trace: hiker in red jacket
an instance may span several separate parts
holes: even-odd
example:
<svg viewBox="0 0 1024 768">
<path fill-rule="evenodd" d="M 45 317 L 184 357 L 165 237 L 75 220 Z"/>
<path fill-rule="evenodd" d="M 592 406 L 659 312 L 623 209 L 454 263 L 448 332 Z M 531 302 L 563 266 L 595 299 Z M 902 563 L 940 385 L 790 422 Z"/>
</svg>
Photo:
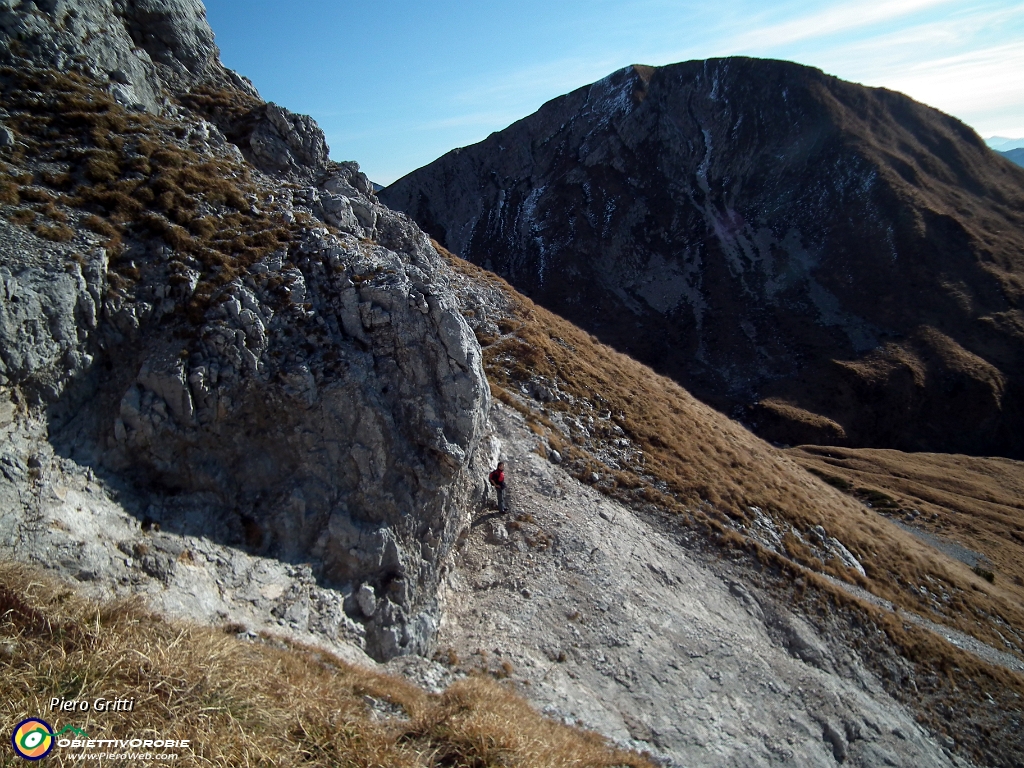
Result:
<svg viewBox="0 0 1024 768">
<path fill-rule="evenodd" d="M 506 484 L 504 470 L 505 462 L 499 461 L 496 469 L 489 474 L 489 483 L 495 488 L 497 497 L 498 508 L 500 513 L 504 513 L 507 511 L 505 501 L 505 492 Z"/>
</svg>

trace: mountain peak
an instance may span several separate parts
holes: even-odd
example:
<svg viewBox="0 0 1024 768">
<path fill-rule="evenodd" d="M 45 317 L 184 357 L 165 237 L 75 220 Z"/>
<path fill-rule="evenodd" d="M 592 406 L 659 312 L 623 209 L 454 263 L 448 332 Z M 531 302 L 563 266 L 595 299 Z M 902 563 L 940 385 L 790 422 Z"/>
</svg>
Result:
<svg viewBox="0 0 1024 768">
<path fill-rule="evenodd" d="M 553 101 L 485 141 L 439 159 L 381 191 L 382 200 L 410 215 L 459 255 L 498 272 L 534 299 L 678 381 L 715 406 L 742 418 L 763 436 L 783 443 L 838 442 L 850 445 L 1024 455 L 1024 415 L 1012 404 L 1024 382 L 1024 335 L 1016 324 L 1024 292 L 1023 175 L 993 154 L 967 125 L 896 92 L 856 85 L 791 62 L 738 57 L 685 62 L 656 68 L 628 67 Z M 978 392 L 968 413 L 953 391 Z"/>
</svg>

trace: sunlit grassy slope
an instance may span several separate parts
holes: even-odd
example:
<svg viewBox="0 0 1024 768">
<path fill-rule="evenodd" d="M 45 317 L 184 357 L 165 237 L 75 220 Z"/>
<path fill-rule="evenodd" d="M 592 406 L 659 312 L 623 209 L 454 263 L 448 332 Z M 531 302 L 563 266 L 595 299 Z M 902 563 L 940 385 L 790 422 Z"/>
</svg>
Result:
<svg viewBox="0 0 1024 768">
<path fill-rule="evenodd" d="M 952 732 L 976 759 L 996 765 L 1013 764 L 996 757 L 1024 749 L 1019 726 L 1024 676 L 988 664 L 896 615 L 865 604 L 817 574 L 826 574 L 859 586 L 903 609 L 973 635 L 996 648 L 1023 657 L 1024 609 L 1015 595 L 989 582 L 969 567 L 908 533 L 859 499 L 805 469 L 806 455 L 778 450 L 692 396 L 674 382 L 602 344 L 588 334 L 517 293 L 504 280 L 448 253 L 449 262 L 465 281 L 464 308 L 484 348 L 486 370 L 495 397 L 520 411 L 540 440 L 558 451 L 569 472 L 609 495 L 692 535 L 712 554 L 747 561 L 779 597 L 803 611 L 822 628 L 837 628 L 884 679 L 890 692 L 916 710 L 920 719 L 938 733 Z M 841 541 L 863 564 L 865 577 L 833 558 L 823 563 L 809 545 L 815 525 Z M 774 553 L 753 535 L 760 516 L 770 519 L 782 541 Z M 893 652 L 915 668 L 915 685 L 892 671 Z M 1024 465 L 1007 461 L 1003 468 L 1018 486 L 1024 477 Z M 952 704 L 959 708 L 957 723 L 950 723 L 942 714 Z M 970 465 L 950 456 L 947 469 Z M 1020 521 L 1019 508 L 1006 507 Z"/>
<path fill-rule="evenodd" d="M 910 454 L 889 450 L 805 446 L 785 451 L 788 456 L 832 485 L 869 504 L 883 514 L 923 533 L 925 539 L 959 557 L 979 575 L 992 581 L 986 589 L 1012 605 L 1024 605 L 1024 463 L 996 457 L 989 458 L 927 453 Z"/>
<path fill-rule="evenodd" d="M 506 297 L 493 303 L 507 307 L 496 338 L 483 338 L 488 376 L 499 397 L 524 410 L 535 430 L 566 455 L 571 472 L 627 503 L 672 510 L 682 524 L 700 527 L 732 546 L 748 546 L 743 535 L 755 523 L 755 507 L 773 520 L 783 538 L 784 554 L 800 565 L 853 582 L 902 607 L 969 633 L 1002 649 L 1003 641 L 993 630 L 992 617 L 996 616 L 1024 634 L 1024 611 L 1019 600 L 993 586 L 965 565 L 915 538 L 851 495 L 803 468 L 807 453 L 788 454 L 769 445 L 738 424 L 700 402 L 674 382 L 602 344 L 583 331 L 518 294 L 498 278 L 452 256 L 453 266 Z M 811 529 L 819 525 L 843 543 L 862 562 L 867 578 L 845 567 L 837 558 L 823 563 L 804 543 L 812 540 Z M 1010 488 L 1003 494 L 1003 525 L 1019 531 L 1024 511 L 1006 502 L 1013 492 Z M 531 396 L 531 381 L 540 381 L 565 397 L 542 402 Z M 971 459 L 950 456 L 945 461 L 946 476 L 969 473 Z M 1024 484 L 1024 463 L 1005 461 L 1001 470 L 1019 486 Z M 940 590 L 951 598 L 937 605 L 934 596 Z M 935 484 L 930 492 L 940 494 L 942 486 Z M 1024 648 L 1016 646 L 1013 650 L 1024 658 Z"/>
</svg>

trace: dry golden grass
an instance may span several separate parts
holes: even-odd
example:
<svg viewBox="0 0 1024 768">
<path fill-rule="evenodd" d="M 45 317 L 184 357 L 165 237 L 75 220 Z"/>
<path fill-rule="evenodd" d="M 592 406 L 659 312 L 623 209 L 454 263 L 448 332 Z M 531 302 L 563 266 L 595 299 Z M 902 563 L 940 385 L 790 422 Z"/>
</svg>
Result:
<svg viewBox="0 0 1024 768">
<path fill-rule="evenodd" d="M 17 205 L 20 201 L 20 185 L 13 181 L 8 179 L 0 180 L 0 204 L 9 205 Z"/>
<path fill-rule="evenodd" d="M 1011 604 L 1024 605 L 1024 463 L 1007 459 L 924 453 L 910 454 L 892 450 L 862 449 L 805 446 L 786 451 L 790 457 L 831 484 L 844 490 L 891 515 L 903 515 L 916 509 L 913 525 L 929 533 L 963 545 L 985 557 L 982 569 L 994 573 L 993 585 L 985 588 Z"/>
<path fill-rule="evenodd" d="M 73 239 L 75 233 L 71 228 L 61 223 L 57 223 L 53 225 L 41 224 L 36 225 L 33 230 L 37 236 L 56 242 L 67 242 Z"/>
<path fill-rule="evenodd" d="M 7 219 L 13 223 L 23 225 L 28 225 L 35 221 L 36 217 L 35 211 L 23 208 L 21 209 L 17 209 L 9 213 Z"/>
<path fill-rule="evenodd" d="M 974 636 L 1002 650 L 1009 650 L 1024 658 L 1023 648 L 1006 649 L 998 631 L 1000 620 L 1024 637 L 1024 611 L 1018 598 L 990 584 L 962 564 L 918 540 L 854 498 L 805 471 L 798 463 L 690 395 L 678 385 L 597 341 L 593 337 L 514 292 L 503 280 L 447 253 L 452 267 L 503 292 L 510 308 L 501 337 L 484 348 L 485 366 L 495 396 L 520 410 L 554 447 L 568 456 L 567 467 L 583 480 L 598 473 L 597 488 L 625 502 L 642 506 L 647 502 L 679 514 L 680 521 L 703 528 L 724 545 L 739 538 L 725 532 L 751 522 L 751 506 L 764 510 L 785 531 L 793 528 L 807 540 L 810 529 L 819 524 L 857 556 L 868 574 L 866 579 L 834 559 L 822 564 L 791 532 L 786 554 L 801 565 L 850 581 L 901 607 Z M 558 430 L 551 417 L 563 404 L 544 405 L 517 395 L 521 383 L 537 377 L 556 382 L 560 390 L 575 397 L 574 412 L 596 417 L 592 436 L 588 441 Z M 616 424 L 643 452 L 643 458 L 612 472 L 595 457 L 595 449 L 613 438 Z M 1016 486 L 1009 486 L 1006 495 L 1014 494 Z"/>
<path fill-rule="evenodd" d="M 0 692 L 5 732 L 26 717 L 43 717 L 56 729 L 72 724 L 94 738 L 156 738 L 191 739 L 192 749 L 182 753 L 177 765 L 357 766 L 399 768 L 406 766 L 650 766 L 640 755 L 612 749 L 600 737 L 544 719 L 504 685 L 483 676 L 458 681 L 443 696 L 430 695 L 403 680 L 347 664 L 322 651 L 276 641 L 249 643 L 222 631 L 164 620 L 143 610 L 138 602 L 101 604 L 80 598 L 74 591 L 30 567 L 0 563 Z M 135 698 L 133 712 L 50 713 L 50 697 L 82 700 Z M 365 696 L 399 707 L 403 716 L 383 719 L 374 716 Z M 6 750 L 0 760 L 6 766 L 15 758 Z"/>
<path fill-rule="evenodd" d="M 82 224 L 107 238 L 106 245 L 113 252 L 112 269 L 120 278 L 111 281 L 129 286 L 135 279 L 116 258 L 124 237 L 160 238 L 177 253 L 193 258 L 202 274 L 188 316 L 199 320 L 210 296 L 224 284 L 238 277 L 254 262 L 292 239 L 294 227 L 252 210 L 249 200 L 262 196 L 246 163 L 202 155 L 181 143 L 177 124 L 153 116 L 126 111 L 91 83 L 72 73 L 0 67 L 0 90 L 11 121 L 27 144 L 23 161 L 42 161 L 65 170 L 10 175 L 0 188 L 0 203 L 34 202 L 44 206 L 42 212 L 59 224 L 37 226 L 36 234 L 54 240 L 67 240 L 68 230 L 60 224 L 64 213 L 54 206 L 56 202 L 86 214 Z M 212 110 L 254 108 L 255 100 L 204 91 L 195 97 L 196 104 Z M 6 216 L 15 223 L 30 224 L 36 212 L 17 210 Z M 200 218 L 199 209 L 205 204 L 206 214 Z"/>
<path fill-rule="evenodd" d="M 263 105 L 256 99 L 238 90 L 219 88 L 209 85 L 201 85 L 189 93 L 181 97 L 182 102 L 192 110 L 207 117 L 228 133 L 233 125 L 246 120 Z"/>
</svg>

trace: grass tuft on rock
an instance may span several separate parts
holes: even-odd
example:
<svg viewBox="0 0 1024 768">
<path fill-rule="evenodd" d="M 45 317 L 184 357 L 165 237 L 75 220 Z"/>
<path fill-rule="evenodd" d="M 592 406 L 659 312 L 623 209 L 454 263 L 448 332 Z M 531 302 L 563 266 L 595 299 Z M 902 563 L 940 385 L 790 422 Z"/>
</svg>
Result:
<svg viewBox="0 0 1024 768">
<path fill-rule="evenodd" d="M 34 173 L 11 167 L 0 181 L 0 205 L 15 206 L 27 202 L 39 204 L 39 211 L 57 223 L 35 226 L 36 235 L 55 241 L 67 241 L 66 210 L 86 228 L 106 237 L 105 247 L 112 251 L 112 270 L 122 278 L 111 281 L 128 290 L 136 279 L 116 257 L 125 242 L 159 239 L 180 259 L 189 259 L 200 274 L 191 316 L 201 317 L 203 301 L 258 260 L 291 240 L 293 225 L 256 210 L 251 203 L 265 195 L 248 165 L 237 157 L 204 154 L 180 137 L 180 124 L 155 116 L 125 110 L 100 89 L 75 73 L 0 67 L 0 89 L 12 125 L 26 141 L 22 157 L 7 160 L 44 170 Z M 236 99 L 250 111 L 259 103 L 247 96 L 202 91 L 184 99 L 219 114 Z M 19 208 L 4 213 L 11 222 L 29 226 L 38 212 Z"/>
</svg>

